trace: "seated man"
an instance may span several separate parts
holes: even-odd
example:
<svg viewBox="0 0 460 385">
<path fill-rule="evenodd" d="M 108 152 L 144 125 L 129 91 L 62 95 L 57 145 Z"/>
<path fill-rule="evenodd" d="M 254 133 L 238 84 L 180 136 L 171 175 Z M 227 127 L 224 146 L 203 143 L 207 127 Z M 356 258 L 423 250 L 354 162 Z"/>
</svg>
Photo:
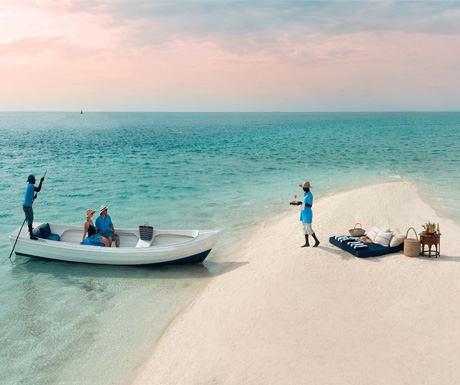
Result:
<svg viewBox="0 0 460 385">
<path fill-rule="evenodd" d="M 108 207 L 104 205 L 101 205 L 100 210 L 100 216 L 96 219 L 95 226 L 97 230 L 98 234 L 108 239 L 110 246 L 115 239 L 116 244 L 116 248 L 120 246 L 120 240 L 119 236 L 115 231 L 110 217 L 107 213 Z"/>
</svg>

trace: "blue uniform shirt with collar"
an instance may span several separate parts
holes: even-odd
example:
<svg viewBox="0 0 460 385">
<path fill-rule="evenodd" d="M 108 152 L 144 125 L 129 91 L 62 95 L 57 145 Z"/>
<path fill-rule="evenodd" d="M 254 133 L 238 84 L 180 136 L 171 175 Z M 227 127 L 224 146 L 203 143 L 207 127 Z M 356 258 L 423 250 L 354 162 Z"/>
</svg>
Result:
<svg viewBox="0 0 460 385">
<path fill-rule="evenodd" d="M 30 183 L 29 183 L 26 188 L 24 196 L 23 206 L 31 207 L 33 203 L 34 191 L 34 184 Z"/>
<path fill-rule="evenodd" d="M 304 222 L 305 223 L 312 223 L 312 208 L 305 205 L 308 204 L 313 205 L 313 196 L 310 190 L 308 193 L 304 193 L 301 210 L 300 217 L 300 221 Z"/>
</svg>

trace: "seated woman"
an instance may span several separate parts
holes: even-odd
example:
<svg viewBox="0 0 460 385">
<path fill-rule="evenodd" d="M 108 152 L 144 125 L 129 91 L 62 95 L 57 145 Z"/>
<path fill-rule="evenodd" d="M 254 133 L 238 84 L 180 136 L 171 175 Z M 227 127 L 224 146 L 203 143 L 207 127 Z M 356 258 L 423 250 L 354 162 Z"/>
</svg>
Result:
<svg viewBox="0 0 460 385">
<path fill-rule="evenodd" d="M 102 243 L 105 247 L 109 247 L 110 243 L 108 239 L 99 234 L 97 234 L 96 228 L 95 228 L 93 223 L 92 218 L 95 212 L 94 210 L 88 209 L 86 212 L 87 219 L 84 225 L 83 243 L 87 233 L 89 239 L 91 243 Z"/>
</svg>

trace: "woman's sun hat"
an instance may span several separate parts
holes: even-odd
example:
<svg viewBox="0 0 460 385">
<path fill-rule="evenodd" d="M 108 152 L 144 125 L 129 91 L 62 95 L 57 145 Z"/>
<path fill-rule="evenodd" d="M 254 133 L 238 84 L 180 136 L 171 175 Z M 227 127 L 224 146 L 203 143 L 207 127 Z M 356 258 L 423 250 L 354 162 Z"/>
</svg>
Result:
<svg viewBox="0 0 460 385">
<path fill-rule="evenodd" d="M 108 209 L 108 206 L 104 205 L 101 205 L 100 208 L 100 213 L 104 212 L 103 211 Z"/>
<path fill-rule="evenodd" d="M 298 186 L 304 188 L 311 188 L 310 182 L 306 181 L 302 184 Z"/>
<path fill-rule="evenodd" d="M 91 216 L 95 213 L 95 211 L 91 209 L 87 209 L 86 212 L 86 216 L 87 218 Z"/>
</svg>

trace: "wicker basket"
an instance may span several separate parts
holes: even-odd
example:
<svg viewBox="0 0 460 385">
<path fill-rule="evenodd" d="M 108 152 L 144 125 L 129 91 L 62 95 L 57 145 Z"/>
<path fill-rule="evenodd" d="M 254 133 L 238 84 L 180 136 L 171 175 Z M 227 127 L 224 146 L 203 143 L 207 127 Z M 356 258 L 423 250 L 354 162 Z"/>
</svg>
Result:
<svg viewBox="0 0 460 385">
<path fill-rule="evenodd" d="M 363 236 L 365 234 L 365 230 L 363 229 L 361 224 L 360 223 L 356 223 L 353 229 L 349 229 L 349 232 L 351 236 Z M 358 225 L 360 226 L 359 228 L 357 227 Z"/>
<path fill-rule="evenodd" d="M 144 225 L 140 225 L 139 227 L 139 231 L 141 240 L 146 241 L 151 241 L 153 237 L 153 227 L 148 225 L 150 224 L 147 221 Z"/>
<path fill-rule="evenodd" d="M 421 244 L 417 234 L 414 228 L 410 227 L 407 231 L 406 233 L 406 237 L 404 241 L 404 252 L 405 256 L 410 257 L 418 257 L 420 254 L 421 248 Z M 408 234 L 411 229 L 412 229 L 414 233 L 416 238 L 408 238 Z"/>
</svg>

